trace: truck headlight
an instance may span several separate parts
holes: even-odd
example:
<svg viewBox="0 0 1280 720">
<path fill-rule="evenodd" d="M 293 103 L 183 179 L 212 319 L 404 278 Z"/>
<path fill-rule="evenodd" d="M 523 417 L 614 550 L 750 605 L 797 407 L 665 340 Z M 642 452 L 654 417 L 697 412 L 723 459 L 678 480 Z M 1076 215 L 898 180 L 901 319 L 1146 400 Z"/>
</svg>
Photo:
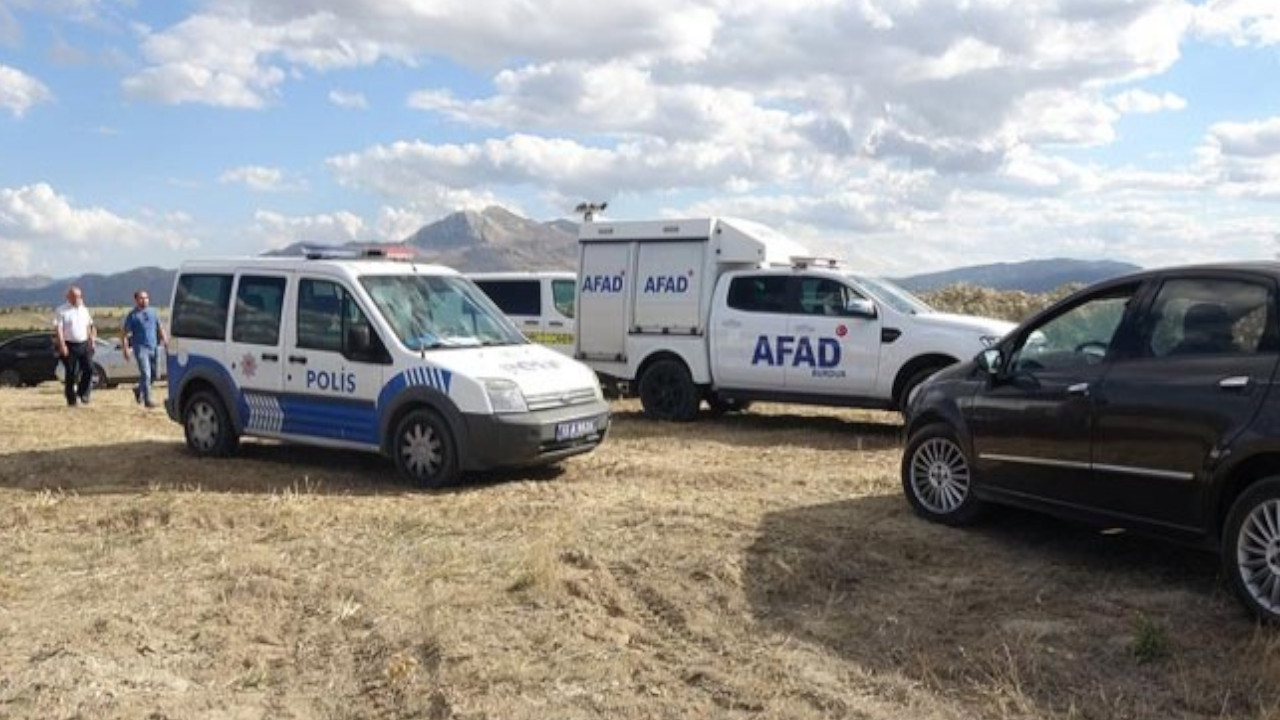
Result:
<svg viewBox="0 0 1280 720">
<path fill-rule="evenodd" d="M 502 379 L 483 380 L 485 390 L 494 413 L 523 413 L 528 411 L 525 399 L 518 385 L 513 381 Z"/>
<path fill-rule="evenodd" d="M 993 346 L 1001 340 L 1001 336 L 989 335 L 982 335 L 979 339 L 984 348 L 988 348 Z"/>
</svg>

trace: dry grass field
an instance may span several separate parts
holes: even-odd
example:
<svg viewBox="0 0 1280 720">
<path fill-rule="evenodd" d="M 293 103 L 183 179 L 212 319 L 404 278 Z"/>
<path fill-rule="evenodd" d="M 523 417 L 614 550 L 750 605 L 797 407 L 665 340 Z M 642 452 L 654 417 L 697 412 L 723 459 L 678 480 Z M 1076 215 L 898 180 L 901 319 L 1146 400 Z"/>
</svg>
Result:
<svg viewBox="0 0 1280 720">
<path fill-rule="evenodd" d="M 1280 632 L 1254 627 L 1219 586 L 1212 556 L 1009 511 L 969 531 L 935 527 L 912 517 L 899 492 L 900 427 L 893 415 L 775 406 L 686 426 L 659 425 L 642 419 L 635 403 L 616 403 L 614 430 L 601 450 L 558 468 L 482 477 L 449 492 L 422 492 L 402 484 L 380 458 L 247 441 L 235 459 L 199 460 L 185 453 L 178 425 L 132 404 L 128 389 L 98 392 L 91 406 L 68 409 L 51 383 L 33 390 L 0 390 L 0 718 L 489 718 L 495 720 L 597 718 L 1280 718 Z"/>
</svg>

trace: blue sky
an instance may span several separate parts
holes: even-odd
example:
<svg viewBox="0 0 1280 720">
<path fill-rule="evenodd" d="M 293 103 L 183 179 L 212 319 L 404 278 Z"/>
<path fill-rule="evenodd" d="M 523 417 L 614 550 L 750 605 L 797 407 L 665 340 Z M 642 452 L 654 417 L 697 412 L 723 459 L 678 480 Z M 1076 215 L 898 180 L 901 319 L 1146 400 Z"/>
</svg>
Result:
<svg viewBox="0 0 1280 720">
<path fill-rule="evenodd" d="M 498 204 L 541 221 L 567 216 L 579 200 L 608 200 L 612 219 L 733 214 L 771 224 L 823 253 L 837 254 L 877 273 L 907 274 L 970 264 L 1061 256 L 1118 259 L 1153 266 L 1186 261 L 1273 258 L 1280 248 L 1280 7 L 1274 0 L 900 0 L 616 0 L 487 0 L 0 0 L 0 276 L 112 272 L 142 265 L 173 267 L 187 257 L 254 253 L 298 241 L 397 240 L 449 212 Z"/>
</svg>

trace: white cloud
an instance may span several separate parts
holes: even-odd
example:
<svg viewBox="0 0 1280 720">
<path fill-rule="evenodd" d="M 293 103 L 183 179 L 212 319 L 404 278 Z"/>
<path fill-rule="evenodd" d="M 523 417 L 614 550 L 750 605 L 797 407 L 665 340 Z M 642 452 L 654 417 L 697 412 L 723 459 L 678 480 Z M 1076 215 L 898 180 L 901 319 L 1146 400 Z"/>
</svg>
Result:
<svg viewBox="0 0 1280 720">
<path fill-rule="evenodd" d="M 1280 201 L 1280 116 L 1254 122 L 1223 122 L 1210 127 L 1204 142 L 1198 152 L 1202 170 L 1216 182 L 1219 189 L 1226 195 Z"/>
<path fill-rule="evenodd" d="M 219 182 L 226 184 L 242 184 L 252 190 L 260 192 L 275 192 L 302 188 L 302 183 L 289 181 L 282 169 L 259 166 L 241 166 L 226 171 L 220 175 Z"/>
<path fill-rule="evenodd" d="M 1197 32 L 1208 37 L 1222 37 L 1237 45 L 1267 46 L 1280 44 L 1280 6 L 1271 0 L 1212 0 L 1194 9 L 1194 26 Z"/>
<path fill-rule="evenodd" d="M 1110 98 L 1110 102 L 1115 109 L 1123 114 L 1148 114 L 1166 111 L 1179 111 L 1185 109 L 1187 105 L 1187 101 L 1179 95 L 1169 92 L 1158 94 L 1136 89 L 1132 89 L 1118 94 Z"/>
<path fill-rule="evenodd" d="M 8 111 L 15 117 L 21 117 L 33 106 L 39 103 L 51 101 L 53 96 L 50 90 L 38 80 L 15 68 L 0 63 L 0 110 Z"/>
<path fill-rule="evenodd" d="M 364 222 L 359 216 L 346 211 L 308 216 L 289 216 L 269 211 L 260 210 L 254 214 L 254 225 L 250 232 L 261 250 L 280 249 L 296 242 L 310 242 L 319 245 L 332 245 L 369 239 Z"/>
<path fill-rule="evenodd" d="M 347 92 L 334 89 L 328 93 L 328 100 L 335 106 L 347 109 L 368 109 L 368 104 L 367 99 L 362 93 L 356 92 Z"/>
<path fill-rule="evenodd" d="M 14 257 L 27 259 L 28 267 L 38 248 L 40 257 L 46 260 L 63 261 L 72 257 L 89 262 L 99 261 L 120 250 L 153 247 L 170 250 L 198 247 L 198 241 L 189 234 L 181 217 L 159 217 L 150 222 L 124 217 L 100 207 L 78 207 L 47 184 L 38 183 L 17 188 L 0 188 L 0 242 L 11 248 L 19 248 Z"/>
</svg>

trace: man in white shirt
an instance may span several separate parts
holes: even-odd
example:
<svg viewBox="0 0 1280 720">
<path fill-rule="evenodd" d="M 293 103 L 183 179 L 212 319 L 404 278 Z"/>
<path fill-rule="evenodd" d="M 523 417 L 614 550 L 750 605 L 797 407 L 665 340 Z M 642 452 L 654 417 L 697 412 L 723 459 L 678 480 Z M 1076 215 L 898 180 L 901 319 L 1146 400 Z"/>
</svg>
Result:
<svg viewBox="0 0 1280 720">
<path fill-rule="evenodd" d="M 54 321 L 54 335 L 55 347 L 64 366 L 64 390 L 68 406 L 75 406 L 78 398 L 81 403 L 89 404 L 93 375 L 92 360 L 96 338 L 96 330 L 91 316 L 83 301 L 81 289 L 76 286 L 70 286 L 66 295 L 67 302 L 56 310 Z"/>
</svg>

